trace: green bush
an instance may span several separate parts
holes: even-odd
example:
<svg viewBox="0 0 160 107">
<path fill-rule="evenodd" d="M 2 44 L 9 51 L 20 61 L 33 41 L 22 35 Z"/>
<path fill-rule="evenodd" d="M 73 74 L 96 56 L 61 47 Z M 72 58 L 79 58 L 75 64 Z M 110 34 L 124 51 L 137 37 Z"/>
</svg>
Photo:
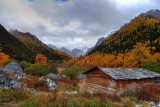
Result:
<svg viewBox="0 0 160 107">
<path fill-rule="evenodd" d="M 2 65 L 2 67 L 4 67 L 9 63 L 13 61 L 14 62 L 18 63 L 18 61 L 14 59 L 9 59 L 11 60 L 5 61 Z"/>
<path fill-rule="evenodd" d="M 156 61 L 150 61 L 146 63 L 145 63 L 143 67 L 146 69 L 147 69 L 154 72 L 160 73 L 160 63 Z"/>
<path fill-rule="evenodd" d="M 47 67 L 48 68 L 50 73 L 58 74 L 57 66 L 54 64 L 48 64 Z"/>
<path fill-rule="evenodd" d="M 31 66 L 25 69 L 24 70 L 25 73 L 28 74 L 35 76 L 43 76 L 49 73 L 49 71 L 46 67 L 46 66 L 38 64 L 32 64 Z"/>
<path fill-rule="evenodd" d="M 70 77 L 70 79 L 73 79 L 79 72 L 79 67 L 75 66 L 71 66 L 73 67 L 67 68 L 64 70 L 64 75 L 68 75 L 66 76 Z"/>
<path fill-rule="evenodd" d="M 19 65 L 23 70 L 31 66 L 31 63 L 25 61 L 21 61 L 19 64 Z"/>
</svg>

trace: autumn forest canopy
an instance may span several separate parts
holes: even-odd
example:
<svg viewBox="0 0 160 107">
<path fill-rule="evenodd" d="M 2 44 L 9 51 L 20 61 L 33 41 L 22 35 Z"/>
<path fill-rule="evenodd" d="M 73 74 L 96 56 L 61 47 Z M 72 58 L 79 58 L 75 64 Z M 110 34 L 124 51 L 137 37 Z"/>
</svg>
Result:
<svg viewBox="0 0 160 107">
<path fill-rule="evenodd" d="M 64 63 L 68 65 L 91 66 L 112 67 L 130 67 L 134 68 L 139 67 L 143 67 L 145 63 L 149 62 L 150 61 L 160 61 L 160 20 L 156 19 L 149 19 L 138 17 L 135 18 L 135 19 L 131 21 L 128 25 L 122 28 L 108 38 L 98 46 L 93 49 L 86 55 L 79 58 L 76 58 L 69 61 L 67 61 Z"/>
</svg>

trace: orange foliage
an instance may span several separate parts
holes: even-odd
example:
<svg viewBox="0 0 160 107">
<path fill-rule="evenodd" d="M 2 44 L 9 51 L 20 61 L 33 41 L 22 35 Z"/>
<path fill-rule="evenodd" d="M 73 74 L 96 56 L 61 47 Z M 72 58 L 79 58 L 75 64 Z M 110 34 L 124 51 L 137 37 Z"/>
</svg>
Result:
<svg viewBox="0 0 160 107">
<path fill-rule="evenodd" d="M 130 52 L 128 52 L 125 58 L 125 67 L 130 67 L 130 68 L 134 67 L 132 68 L 138 67 L 142 67 L 143 65 L 144 64 L 150 60 L 151 58 L 151 56 L 150 51 L 148 47 L 146 47 L 146 44 L 138 43 L 134 46 L 134 50 L 133 48 Z"/>
<path fill-rule="evenodd" d="M 2 52 L 0 52 L 0 68 L 4 62 L 8 60 L 9 60 L 9 56 Z"/>
<path fill-rule="evenodd" d="M 47 57 L 46 57 L 41 54 L 37 54 L 35 59 L 33 60 L 35 60 L 35 64 L 39 64 L 46 65 L 47 63 Z"/>
<path fill-rule="evenodd" d="M 155 60 L 159 62 L 160 62 L 160 53 L 155 53 L 154 57 L 154 61 Z"/>
<path fill-rule="evenodd" d="M 143 44 L 141 43 L 137 43 L 132 50 L 123 54 L 119 54 L 117 55 L 111 54 L 95 53 L 91 55 L 88 55 L 77 58 L 72 59 L 68 61 L 64 61 L 64 65 L 67 66 L 77 65 L 78 66 L 95 66 L 104 67 L 117 68 L 128 67 L 130 68 L 141 67 L 147 62 L 151 60 L 153 60 L 160 61 L 160 53 L 153 54 L 150 54 L 150 47 L 147 47 L 147 43 Z"/>
</svg>

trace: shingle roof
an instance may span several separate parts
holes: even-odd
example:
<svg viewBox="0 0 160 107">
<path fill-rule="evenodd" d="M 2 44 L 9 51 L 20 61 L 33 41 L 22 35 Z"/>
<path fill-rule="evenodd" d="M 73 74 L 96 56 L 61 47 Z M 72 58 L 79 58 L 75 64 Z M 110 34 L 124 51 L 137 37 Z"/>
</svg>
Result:
<svg viewBox="0 0 160 107">
<path fill-rule="evenodd" d="M 120 68 L 104 68 L 96 67 L 111 77 L 116 80 L 129 80 L 138 79 L 153 78 L 160 77 L 160 74 L 158 73 L 153 72 L 142 68 L 135 69 L 127 68 L 122 69 Z"/>
</svg>

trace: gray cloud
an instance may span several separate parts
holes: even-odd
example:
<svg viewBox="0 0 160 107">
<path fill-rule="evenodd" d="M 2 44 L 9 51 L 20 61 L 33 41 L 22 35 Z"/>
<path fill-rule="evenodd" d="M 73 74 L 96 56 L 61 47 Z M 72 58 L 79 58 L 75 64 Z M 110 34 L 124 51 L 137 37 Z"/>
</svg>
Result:
<svg viewBox="0 0 160 107">
<path fill-rule="evenodd" d="M 120 28 L 123 24 L 128 22 L 136 16 L 142 12 L 145 12 L 151 9 L 160 9 L 159 5 L 160 1 L 158 0 L 100 0 L 70 0 L 67 2 L 58 2 L 55 0 L 36 0 L 32 1 L 22 0 L 0 0 L 0 23 L 6 27 L 7 29 L 12 28 L 17 29 L 24 32 L 30 32 L 35 35 L 41 40 L 45 43 L 49 44 L 49 43 L 54 45 L 58 47 L 65 46 L 69 48 L 73 48 L 82 46 L 86 46 L 90 47 L 95 44 L 98 38 L 102 36 L 107 36 L 107 34 L 111 32 Z"/>
</svg>

